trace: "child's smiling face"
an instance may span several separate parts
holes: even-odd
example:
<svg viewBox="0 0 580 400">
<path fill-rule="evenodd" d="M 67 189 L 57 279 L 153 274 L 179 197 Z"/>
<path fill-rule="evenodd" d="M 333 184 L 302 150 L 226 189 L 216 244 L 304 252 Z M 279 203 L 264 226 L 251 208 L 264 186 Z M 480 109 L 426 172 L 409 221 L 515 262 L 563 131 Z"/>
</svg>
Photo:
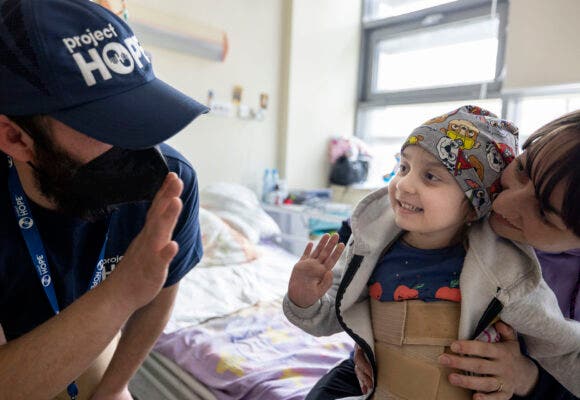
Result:
<svg viewBox="0 0 580 400">
<path fill-rule="evenodd" d="M 440 248 L 448 246 L 457 242 L 463 227 L 466 223 L 471 208 L 464 193 L 455 179 L 441 162 L 432 155 L 418 146 L 411 145 L 402 150 L 400 167 L 396 176 L 389 182 L 389 195 L 397 225 L 408 232 L 404 238 L 407 243 L 418 248 Z"/>
</svg>

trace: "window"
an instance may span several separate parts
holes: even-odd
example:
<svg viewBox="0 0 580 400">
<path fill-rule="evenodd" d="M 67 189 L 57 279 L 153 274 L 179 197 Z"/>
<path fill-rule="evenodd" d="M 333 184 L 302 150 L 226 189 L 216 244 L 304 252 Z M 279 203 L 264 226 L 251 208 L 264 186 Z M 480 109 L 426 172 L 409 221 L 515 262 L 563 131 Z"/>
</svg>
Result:
<svg viewBox="0 0 580 400">
<path fill-rule="evenodd" d="M 488 99 L 484 100 L 474 100 L 403 105 L 390 106 L 364 113 L 364 121 L 359 120 L 360 125 L 365 125 L 365 130 L 375 139 L 370 142 L 370 151 L 373 158 L 370 167 L 367 181 L 367 185 L 373 187 L 379 187 L 384 184 L 383 176 L 391 172 L 396 165 L 395 155 L 399 152 L 403 141 L 413 129 L 434 116 L 442 114 L 466 104 L 476 104 L 493 112 L 497 115 L 501 115 L 502 103 L 501 99 Z"/>
<path fill-rule="evenodd" d="M 418 126 L 425 121 L 466 104 L 476 104 L 493 112 L 497 115 L 501 115 L 502 107 L 502 101 L 498 98 L 479 100 L 475 99 L 446 102 L 438 102 L 398 105 L 386 107 L 374 108 L 361 112 L 359 119 L 359 124 L 364 127 L 366 134 L 374 139 L 370 141 L 395 142 L 400 146 L 403 139 L 409 135 L 411 130 Z"/>
<path fill-rule="evenodd" d="M 365 0 L 362 27 L 362 42 L 359 78 L 359 97 L 355 133 L 370 145 L 374 154 L 370 180 L 376 183 L 392 164 L 393 157 L 410 131 L 428 119 L 465 104 L 479 105 L 499 115 L 505 114 L 501 94 L 502 75 L 506 34 L 507 0 Z"/>
<path fill-rule="evenodd" d="M 508 98 L 510 111 L 507 119 L 512 119 L 520 129 L 520 144 L 536 130 L 548 122 L 567 113 L 580 109 L 580 91 L 576 88 L 572 88 L 555 94 L 528 94 L 524 93 L 513 97 Z"/>
<path fill-rule="evenodd" d="M 465 104 L 479 105 L 516 124 L 520 129 L 520 144 L 544 124 L 571 111 L 580 109 L 580 83 L 571 83 L 555 87 L 534 87 L 502 92 L 508 0 L 364 0 L 361 58 L 359 76 L 359 97 L 355 133 L 369 144 L 373 159 L 370 169 L 368 186 L 376 187 L 384 184 L 382 176 L 389 173 L 397 163 L 394 156 L 412 129 L 428 119 Z"/>
<path fill-rule="evenodd" d="M 495 78 L 498 43 L 497 32 L 499 24 L 498 18 L 481 18 L 447 24 L 433 28 L 418 29 L 412 32 L 406 32 L 381 39 L 376 46 L 377 58 L 373 75 L 377 78 L 372 82 L 371 93 L 453 86 L 484 82 L 493 82 Z"/>
<path fill-rule="evenodd" d="M 406 14 L 415 11 L 428 8 L 447 3 L 453 2 L 455 0 L 370 0 L 365 2 L 364 22 Z"/>
<path fill-rule="evenodd" d="M 366 0 L 363 24 L 363 48 L 361 54 L 360 83 L 356 133 L 369 143 L 401 141 L 409 133 L 408 129 L 437 114 L 463 104 L 473 103 L 491 108 L 501 114 L 502 105 L 500 95 L 505 39 L 505 20 L 507 9 L 507 1 L 466 0 L 453 2 L 438 0 Z"/>
</svg>

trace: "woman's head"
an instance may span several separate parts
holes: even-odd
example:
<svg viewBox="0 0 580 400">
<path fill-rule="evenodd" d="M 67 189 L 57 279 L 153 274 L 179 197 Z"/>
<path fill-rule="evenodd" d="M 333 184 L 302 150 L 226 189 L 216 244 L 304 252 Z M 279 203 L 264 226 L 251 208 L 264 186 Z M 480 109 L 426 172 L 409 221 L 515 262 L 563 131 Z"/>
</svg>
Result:
<svg viewBox="0 0 580 400">
<path fill-rule="evenodd" d="M 494 214 L 490 220 L 493 228 L 498 234 L 507 238 L 531 245 L 541 250 L 557 252 L 580 247 L 580 110 L 561 117 L 547 124 L 534 133 L 524 144 L 524 153 L 511 165 L 507 168 L 502 177 L 503 192 L 499 195 L 493 206 Z"/>
</svg>

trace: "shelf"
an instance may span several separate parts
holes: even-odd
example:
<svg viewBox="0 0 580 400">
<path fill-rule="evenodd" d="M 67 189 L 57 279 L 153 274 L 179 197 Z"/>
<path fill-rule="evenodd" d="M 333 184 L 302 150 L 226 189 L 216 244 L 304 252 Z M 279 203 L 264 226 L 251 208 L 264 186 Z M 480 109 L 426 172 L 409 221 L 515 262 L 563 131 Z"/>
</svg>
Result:
<svg viewBox="0 0 580 400">
<path fill-rule="evenodd" d="M 280 238 L 282 247 L 299 256 L 303 253 L 306 244 L 310 241 L 316 242 L 318 239 L 312 239 L 313 225 L 324 225 L 324 221 L 334 225 L 338 228 L 342 221 L 350 215 L 350 208 L 348 205 L 333 203 L 326 203 L 319 206 L 297 205 L 280 205 L 262 204 L 263 209 L 274 219 L 279 226 L 282 232 Z M 342 214 L 332 213 L 333 210 L 342 210 Z"/>
</svg>

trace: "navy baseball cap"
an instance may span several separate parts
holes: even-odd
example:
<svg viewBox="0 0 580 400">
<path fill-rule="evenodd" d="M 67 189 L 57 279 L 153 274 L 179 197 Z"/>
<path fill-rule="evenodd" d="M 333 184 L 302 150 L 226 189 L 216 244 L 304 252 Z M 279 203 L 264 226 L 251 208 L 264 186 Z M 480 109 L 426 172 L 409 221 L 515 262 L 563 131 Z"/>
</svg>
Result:
<svg viewBox="0 0 580 400">
<path fill-rule="evenodd" d="M 88 0 L 0 0 L 0 114 L 16 116 L 46 114 L 85 134 L 105 143 L 129 149 L 150 147 L 166 140 L 181 130 L 200 114 L 208 112 L 208 108 L 155 77 L 151 62 L 129 26 L 121 19 L 108 10 Z"/>
</svg>

